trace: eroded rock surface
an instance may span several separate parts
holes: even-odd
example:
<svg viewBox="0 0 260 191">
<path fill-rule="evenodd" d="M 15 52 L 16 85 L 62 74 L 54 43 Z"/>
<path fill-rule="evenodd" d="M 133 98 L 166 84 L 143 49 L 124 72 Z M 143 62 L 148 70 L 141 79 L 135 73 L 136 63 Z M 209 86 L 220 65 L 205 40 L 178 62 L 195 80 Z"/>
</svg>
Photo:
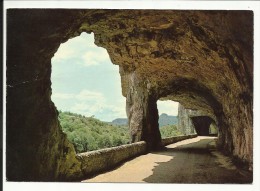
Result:
<svg viewBox="0 0 260 191">
<path fill-rule="evenodd" d="M 50 99 L 51 91 L 50 85 L 51 59 L 61 43 L 65 42 L 83 32 L 94 32 L 96 44 L 107 49 L 113 63 L 119 65 L 122 85 L 122 93 L 127 99 L 126 108 L 133 142 L 145 140 L 151 149 L 158 147 L 161 139 L 158 128 L 158 116 L 156 101 L 161 98 L 180 102 L 185 108 L 196 109 L 212 117 L 216 122 L 219 128 L 219 145 L 224 151 L 245 162 L 252 168 L 253 154 L 253 114 L 252 110 L 253 104 L 253 14 L 249 11 L 184 11 L 122 10 L 8 10 L 7 15 L 7 174 L 8 180 L 68 180 L 81 175 L 80 162 L 76 159 L 74 149 L 60 129 L 57 119 L 57 112 Z"/>
<path fill-rule="evenodd" d="M 208 136 L 209 134 L 216 135 L 217 135 L 218 131 L 217 132 L 218 127 L 215 121 L 216 119 L 217 118 L 213 115 L 214 116 L 208 116 L 208 113 L 197 110 L 185 109 L 183 105 L 179 104 L 178 107 L 178 125 L 177 127 L 180 132 L 185 135 L 195 134 L 196 133 L 200 136 L 204 135 Z"/>
<path fill-rule="evenodd" d="M 180 103 L 178 106 L 178 125 L 177 127 L 180 132 L 185 135 L 195 134 L 196 132 L 194 128 L 194 126 L 191 119 L 189 115 L 191 113 L 195 111 L 189 109 L 185 109 Z"/>
</svg>

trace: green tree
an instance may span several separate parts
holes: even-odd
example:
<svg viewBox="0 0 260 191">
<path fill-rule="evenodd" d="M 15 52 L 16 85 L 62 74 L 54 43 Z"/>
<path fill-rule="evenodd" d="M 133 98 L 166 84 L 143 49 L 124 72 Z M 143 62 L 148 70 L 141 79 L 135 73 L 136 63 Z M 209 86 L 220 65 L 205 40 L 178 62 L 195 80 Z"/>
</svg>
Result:
<svg viewBox="0 0 260 191">
<path fill-rule="evenodd" d="M 103 122 L 93 117 L 88 117 L 73 113 L 69 112 L 65 112 L 59 111 L 59 119 L 63 132 L 66 133 L 69 140 L 74 146 L 77 153 L 100 149 L 109 147 L 122 145 L 130 142 L 130 139 L 128 127 L 124 126 L 118 126 Z"/>
<path fill-rule="evenodd" d="M 160 132 L 163 139 L 164 138 L 169 137 L 182 135 L 182 133 L 178 131 L 178 130 L 176 125 L 166 125 L 168 126 L 164 126 L 160 128 Z"/>
</svg>

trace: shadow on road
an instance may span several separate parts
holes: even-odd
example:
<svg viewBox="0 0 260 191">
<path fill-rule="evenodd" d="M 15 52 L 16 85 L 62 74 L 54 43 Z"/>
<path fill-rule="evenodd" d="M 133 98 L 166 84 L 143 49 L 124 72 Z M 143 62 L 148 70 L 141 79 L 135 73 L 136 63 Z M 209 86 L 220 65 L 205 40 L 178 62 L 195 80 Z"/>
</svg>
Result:
<svg viewBox="0 0 260 191">
<path fill-rule="evenodd" d="M 153 174 L 142 180 L 149 183 L 216 183 L 220 184 L 227 183 L 236 183 L 243 184 L 252 182 L 252 172 L 243 172 L 235 167 L 231 162 L 229 158 L 221 154 L 215 155 L 211 153 L 216 152 L 215 142 L 215 138 L 204 138 L 198 141 L 173 148 L 169 145 L 165 150 L 157 152 L 153 152 L 153 154 L 164 155 L 170 156 L 173 158 L 167 162 L 157 162 L 158 165 L 153 168 Z"/>
</svg>

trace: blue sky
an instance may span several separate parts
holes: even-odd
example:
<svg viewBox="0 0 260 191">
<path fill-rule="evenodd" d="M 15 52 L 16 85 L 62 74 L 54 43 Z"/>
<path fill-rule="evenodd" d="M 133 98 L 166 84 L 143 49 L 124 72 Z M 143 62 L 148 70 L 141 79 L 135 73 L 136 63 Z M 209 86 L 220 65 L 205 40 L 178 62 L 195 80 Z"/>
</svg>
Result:
<svg viewBox="0 0 260 191">
<path fill-rule="evenodd" d="M 58 109 L 64 111 L 69 111 L 87 116 L 91 116 L 93 115 L 97 118 L 103 121 L 111 121 L 116 118 L 126 118 L 125 105 L 125 99 L 121 93 L 121 84 L 119 71 L 119 67 L 111 63 L 108 53 L 104 48 L 98 47 L 94 44 L 94 38 L 93 34 L 82 33 L 81 35 L 69 40 L 61 45 L 52 59 L 52 74 L 51 78 L 52 84 L 52 99 Z M 177 115 L 177 103 L 166 101 L 157 101 L 159 113 L 166 113 L 170 115 Z"/>
</svg>

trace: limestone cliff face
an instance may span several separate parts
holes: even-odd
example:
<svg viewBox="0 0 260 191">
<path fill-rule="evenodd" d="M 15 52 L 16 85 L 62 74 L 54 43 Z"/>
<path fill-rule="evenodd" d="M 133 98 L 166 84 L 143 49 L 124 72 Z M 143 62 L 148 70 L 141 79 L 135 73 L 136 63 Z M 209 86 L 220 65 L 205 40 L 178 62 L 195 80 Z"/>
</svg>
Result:
<svg viewBox="0 0 260 191">
<path fill-rule="evenodd" d="M 161 98 L 168 99 L 180 102 L 185 108 L 196 109 L 206 114 L 216 121 L 219 131 L 219 146 L 229 153 L 252 166 L 253 110 L 253 34 L 253 14 L 249 11 L 193 11 L 113 10 L 8 10 L 7 17 L 7 175 L 10 180 L 67 180 L 81 174 L 80 163 L 76 158 L 74 149 L 61 131 L 57 119 L 57 112 L 50 99 L 51 91 L 50 85 L 51 59 L 61 43 L 65 42 L 83 32 L 94 32 L 96 44 L 107 49 L 113 63 L 119 65 L 122 85 L 122 94 L 127 98 L 126 107 L 133 142 L 144 140 L 148 142 L 148 147 L 152 149 L 160 146 L 160 134 L 158 128 L 158 114 L 156 101 Z"/>
<path fill-rule="evenodd" d="M 7 14 L 8 19 L 7 30 L 7 97 L 7 125 L 6 129 L 7 153 L 6 159 L 7 173 L 7 179 L 15 181 L 36 181 L 73 180 L 81 176 L 80 162 L 76 158 L 76 154 L 73 145 L 69 143 L 65 135 L 62 131 L 57 118 L 58 114 L 54 105 L 51 101 L 51 83 L 50 79 L 51 71 L 51 59 L 61 42 L 68 38 L 71 34 L 66 37 L 68 21 L 72 25 L 73 18 L 68 15 L 68 20 L 64 23 L 63 19 L 64 13 L 57 11 L 54 15 L 42 10 L 9 10 Z"/>
<path fill-rule="evenodd" d="M 178 109 L 178 125 L 177 127 L 180 132 L 185 135 L 195 134 L 196 132 L 194 128 L 194 126 L 189 115 L 189 114 L 193 111 L 189 109 L 185 109 L 181 104 L 179 104 Z"/>
</svg>

